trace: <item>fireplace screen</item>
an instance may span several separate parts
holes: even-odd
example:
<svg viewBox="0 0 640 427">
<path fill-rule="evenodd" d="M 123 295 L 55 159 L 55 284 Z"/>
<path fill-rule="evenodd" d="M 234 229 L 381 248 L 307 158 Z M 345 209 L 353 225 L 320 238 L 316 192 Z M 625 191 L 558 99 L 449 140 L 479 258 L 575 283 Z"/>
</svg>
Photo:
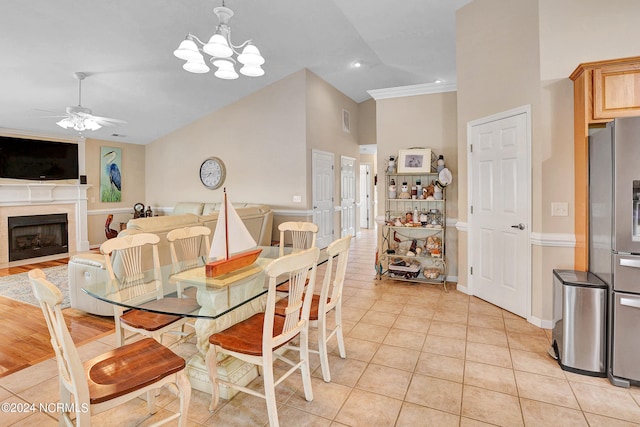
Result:
<svg viewBox="0 0 640 427">
<path fill-rule="evenodd" d="M 14 261 L 45 256 L 68 252 L 68 223 L 67 214 L 51 214 L 49 215 L 41 215 L 10 217 L 8 219 L 9 247 L 9 261 Z"/>
</svg>

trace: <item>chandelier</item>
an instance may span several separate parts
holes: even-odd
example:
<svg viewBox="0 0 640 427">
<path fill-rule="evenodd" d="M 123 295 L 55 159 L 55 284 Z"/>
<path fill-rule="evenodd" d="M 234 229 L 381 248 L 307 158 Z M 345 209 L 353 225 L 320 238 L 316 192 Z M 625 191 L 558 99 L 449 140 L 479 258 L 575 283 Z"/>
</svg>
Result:
<svg viewBox="0 0 640 427">
<path fill-rule="evenodd" d="M 266 60 L 261 56 L 257 47 L 248 40 L 237 46 L 232 44 L 230 37 L 231 31 L 228 22 L 235 12 L 224 6 L 224 0 L 223 5 L 212 10 L 218 18 L 219 23 L 214 34 L 206 44 L 190 33 L 174 52 L 175 56 L 186 61 L 183 67 L 186 71 L 194 73 L 206 73 L 211 70 L 205 61 L 201 51 L 211 56 L 209 60 L 217 69 L 214 74 L 217 78 L 226 79 L 237 79 L 239 76 L 235 68 L 236 62 L 241 63 L 240 73 L 246 76 L 255 77 L 264 75 L 264 70 L 260 67 Z"/>
</svg>

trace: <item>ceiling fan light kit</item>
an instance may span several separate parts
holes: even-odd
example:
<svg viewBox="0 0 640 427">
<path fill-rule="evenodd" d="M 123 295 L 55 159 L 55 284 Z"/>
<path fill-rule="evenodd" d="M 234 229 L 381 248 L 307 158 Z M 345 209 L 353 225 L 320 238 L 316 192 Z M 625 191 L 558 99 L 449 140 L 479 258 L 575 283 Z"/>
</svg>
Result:
<svg viewBox="0 0 640 427">
<path fill-rule="evenodd" d="M 73 129 L 80 132 L 87 130 L 93 131 L 99 129 L 104 125 L 111 125 L 117 123 L 127 123 L 121 120 L 108 118 L 104 117 L 94 116 L 91 109 L 81 106 L 81 88 L 82 80 L 86 79 L 87 73 L 77 72 L 73 75 L 78 81 L 79 86 L 78 93 L 78 105 L 66 107 L 67 116 L 56 123 L 59 126 L 65 129 Z"/>
<path fill-rule="evenodd" d="M 210 63 L 217 68 L 214 74 L 217 78 L 226 79 L 236 79 L 240 76 L 235 69 L 236 61 L 243 65 L 239 70 L 241 74 L 251 77 L 258 77 L 264 75 L 264 70 L 260 67 L 266 61 L 261 55 L 257 47 L 248 40 L 237 46 L 232 44 L 230 37 L 231 31 L 228 23 L 234 12 L 225 6 L 223 1 L 223 6 L 214 8 L 214 12 L 218 18 L 219 23 L 213 35 L 206 44 L 190 32 L 173 53 L 177 58 L 187 61 L 183 66 L 186 71 L 194 73 L 206 73 L 211 70 L 204 60 L 203 52 L 211 56 Z"/>
</svg>

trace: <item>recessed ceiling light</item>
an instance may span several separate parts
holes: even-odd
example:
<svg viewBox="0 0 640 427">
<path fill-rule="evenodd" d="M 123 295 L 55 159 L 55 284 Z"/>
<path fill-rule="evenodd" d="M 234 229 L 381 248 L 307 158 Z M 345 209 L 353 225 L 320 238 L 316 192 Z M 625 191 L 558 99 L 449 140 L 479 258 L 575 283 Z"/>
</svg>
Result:
<svg viewBox="0 0 640 427">
<path fill-rule="evenodd" d="M 443 83 L 443 80 L 437 79 L 434 83 L 438 84 Z"/>
<path fill-rule="evenodd" d="M 361 65 L 363 65 L 361 61 L 356 61 L 352 63 L 352 67 L 355 68 L 359 68 L 363 66 Z"/>
</svg>

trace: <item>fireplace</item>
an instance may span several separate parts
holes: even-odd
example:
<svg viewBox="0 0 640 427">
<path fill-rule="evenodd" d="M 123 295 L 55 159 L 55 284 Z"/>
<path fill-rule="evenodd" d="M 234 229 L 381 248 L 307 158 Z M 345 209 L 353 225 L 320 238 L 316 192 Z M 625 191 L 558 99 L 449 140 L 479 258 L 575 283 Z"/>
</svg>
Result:
<svg viewBox="0 0 640 427">
<path fill-rule="evenodd" d="M 19 216 L 8 217 L 8 227 L 9 261 L 14 261 L 52 255 L 69 252 L 68 241 L 68 219 L 66 213 L 58 214 Z"/>
</svg>

